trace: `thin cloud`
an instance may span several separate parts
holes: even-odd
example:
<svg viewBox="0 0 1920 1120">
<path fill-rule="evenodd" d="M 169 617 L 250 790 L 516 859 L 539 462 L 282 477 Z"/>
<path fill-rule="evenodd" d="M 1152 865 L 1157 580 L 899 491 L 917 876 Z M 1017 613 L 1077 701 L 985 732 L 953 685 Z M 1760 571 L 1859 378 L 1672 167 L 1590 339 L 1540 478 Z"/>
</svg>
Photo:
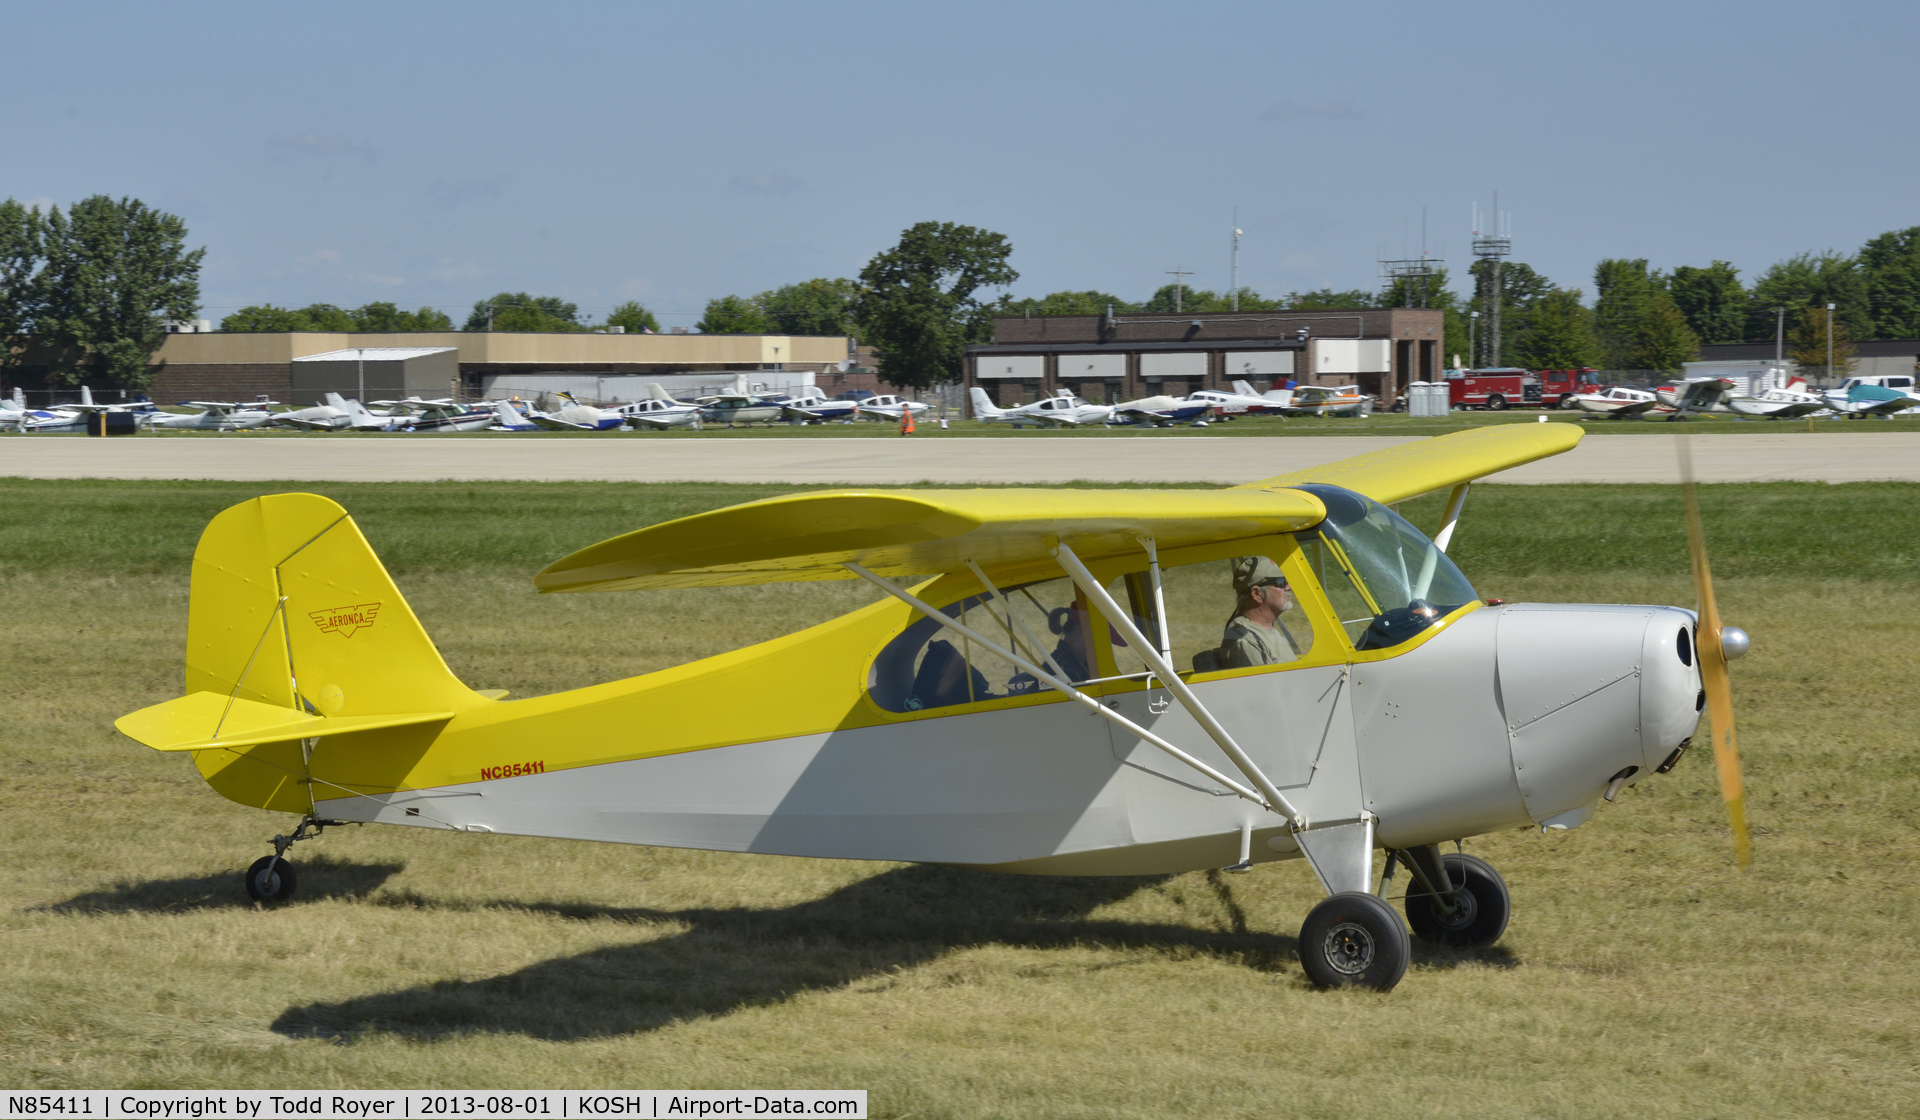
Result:
<svg viewBox="0 0 1920 1120">
<path fill-rule="evenodd" d="M 745 193 L 778 196 L 788 195 L 802 188 L 805 184 L 796 177 L 774 173 L 736 174 L 729 179 L 731 189 Z"/>
<path fill-rule="evenodd" d="M 493 176 L 456 179 L 437 179 L 429 187 L 424 196 L 429 205 L 445 208 L 450 208 L 474 202 L 499 198 L 509 178 L 505 173 Z"/>
<path fill-rule="evenodd" d="M 369 146 L 357 143 L 344 136 L 336 134 L 322 134 L 310 130 L 296 135 L 271 137 L 265 143 L 282 160 L 292 155 L 321 157 L 358 156 L 372 163 L 377 157 L 377 152 Z"/>
<path fill-rule="evenodd" d="M 1324 119 L 1351 119 L 1360 116 L 1349 103 L 1322 99 L 1303 102 L 1284 99 L 1273 105 L 1259 117 L 1264 121 L 1290 121 Z"/>
</svg>

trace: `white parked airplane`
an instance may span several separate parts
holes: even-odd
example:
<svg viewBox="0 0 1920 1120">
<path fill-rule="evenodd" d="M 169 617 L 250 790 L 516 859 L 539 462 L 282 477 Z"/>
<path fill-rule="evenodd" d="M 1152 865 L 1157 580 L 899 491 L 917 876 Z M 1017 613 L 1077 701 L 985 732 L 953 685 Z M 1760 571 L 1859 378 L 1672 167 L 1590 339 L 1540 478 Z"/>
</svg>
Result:
<svg viewBox="0 0 1920 1120">
<path fill-rule="evenodd" d="M 727 393 L 698 398 L 701 420 L 711 423 L 722 423 L 729 427 L 755 423 L 771 423 L 785 419 L 781 403 L 766 396 L 749 393 Z"/>
<path fill-rule="evenodd" d="M 1575 407 L 1585 412 L 1608 416 L 1619 419 L 1639 416 L 1659 406 L 1659 399 L 1652 392 L 1625 387 L 1614 387 L 1591 393 L 1575 394 L 1572 399 Z"/>
<path fill-rule="evenodd" d="M 781 401 L 784 417 L 792 422 L 805 423 L 834 421 L 848 422 L 858 418 L 861 403 L 852 400 L 830 399 L 817 387 L 807 387 Z"/>
<path fill-rule="evenodd" d="M 517 409 L 514 402 L 498 399 L 491 402 L 496 419 L 495 423 L 489 426 L 488 430 L 494 430 L 514 432 L 529 432 L 542 430 Z"/>
<path fill-rule="evenodd" d="M 203 410 L 192 414 L 159 414 L 149 422 L 151 427 L 159 429 L 184 430 L 236 431 L 257 429 L 267 425 L 274 415 L 266 407 L 279 402 L 268 401 L 245 403 L 202 401 L 186 401 L 180 403 Z"/>
<path fill-rule="evenodd" d="M 1195 390 L 1189 393 L 1187 399 L 1196 402 L 1207 402 L 1215 414 L 1229 417 L 1261 415 L 1283 417 L 1285 408 L 1292 403 L 1293 391 L 1285 389 L 1269 390 L 1265 395 L 1257 393 L 1247 381 L 1234 381 L 1232 392 L 1206 389 Z"/>
<path fill-rule="evenodd" d="M 543 429 L 553 431 L 609 431 L 624 427 L 626 418 L 621 412 L 582 404 L 569 393 L 564 391 L 557 394 L 567 405 L 551 414 L 527 407 L 527 420 Z"/>
<path fill-rule="evenodd" d="M 1742 416 L 1772 419 L 1791 419 L 1809 415 L 1829 409 L 1830 403 L 1820 395 L 1805 391 L 1803 382 L 1796 378 L 1785 388 L 1770 388 L 1757 395 L 1730 396 L 1724 402 L 1727 409 Z"/>
<path fill-rule="evenodd" d="M 1850 417 L 1888 416 L 1920 405 L 1920 398 L 1911 391 L 1913 377 L 1849 377 L 1839 387 L 1826 390 L 1823 397 L 1828 407 L 1838 414 Z"/>
<path fill-rule="evenodd" d="M 1210 402 L 1162 395 L 1157 395 L 1111 405 L 1112 424 L 1141 424 L 1153 426 L 1165 426 L 1189 420 L 1196 426 L 1206 426 L 1206 415 L 1214 408 Z"/>
<path fill-rule="evenodd" d="M 382 424 L 392 424 L 391 430 L 422 432 L 482 431 L 498 419 L 492 409 L 459 405 L 447 398 L 431 399 L 410 397 L 403 400 L 381 400 L 373 403 L 391 409 L 391 416 Z"/>
<path fill-rule="evenodd" d="M 690 426 L 698 430 L 701 422 L 701 406 L 696 403 L 683 402 L 672 398 L 657 382 L 649 385 L 649 398 L 622 405 L 618 410 L 630 427 L 640 430 L 662 430 Z"/>
<path fill-rule="evenodd" d="M 1361 394 L 1357 386 L 1302 386 L 1293 390 L 1292 400 L 1282 409 L 1286 415 L 1329 417 L 1334 416 L 1364 416 L 1370 414 L 1370 398 Z"/>
<path fill-rule="evenodd" d="M 995 406 L 984 390 L 976 386 L 969 391 L 975 419 L 987 422 L 1008 423 L 1017 428 L 1031 424 L 1037 427 L 1073 427 L 1091 424 L 1105 424 L 1111 417 L 1114 411 L 1110 406 L 1096 405 L 1066 393 L 1028 404 L 1005 409 Z"/>
<path fill-rule="evenodd" d="M 862 416 L 899 422 L 905 412 L 913 412 L 916 417 L 932 408 L 931 403 L 909 400 L 898 395 L 884 394 L 868 398 L 858 403 L 858 411 Z"/>
</svg>

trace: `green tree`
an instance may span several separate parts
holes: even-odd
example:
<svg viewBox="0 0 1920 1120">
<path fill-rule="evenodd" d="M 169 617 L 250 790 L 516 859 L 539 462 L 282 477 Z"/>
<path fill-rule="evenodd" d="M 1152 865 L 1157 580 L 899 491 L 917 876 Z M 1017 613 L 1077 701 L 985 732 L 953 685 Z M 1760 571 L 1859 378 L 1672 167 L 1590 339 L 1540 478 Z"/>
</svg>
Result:
<svg viewBox="0 0 1920 1120">
<path fill-rule="evenodd" d="M 1040 298 L 1004 299 L 996 309 L 999 314 L 1043 316 L 1054 315 L 1104 315 L 1110 308 L 1116 315 L 1140 310 L 1139 306 L 1111 294 L 1095 290 L 1055 292 Z"/>
<path fill-rule="evenodd" d="M 1003 235 L 970 226 L 930 221 L 905 229 L 897 245 L 872 257 L 860 275 L 862 289 L 854 309 L 864 337 L 880 349 L 880 377 L 899 387 L 925 387 L 955 380 L 960 377 L 965 344 L 989 339 L 994 307 L 976 296 L 981 288 L 1009 285 L 1019 276 L 1007 262 L 1012 248 Z"/>
<path fill-rule="evenodd" d="M 313 330 L 303 311 L 264 304 L 244 307 L 224 317 L 219 328 L 222 332 L 245 333 L 270 333 Z"/>
<path fill-rule="evenodd" d="M 1278 308 L 1299 311 L 1361 309 L 1378 307 L 1378 297 L 1376 293 L 1357 289 L 1340 291 L 1324 288 L 1305 292 L 1289 292 L 1287 296 L 1276 302 Z"/>
<path fill-rule="evenodd" d="M 1738 270 L 1726 261 L 1715 260 L 1705 268 L 1678 266 L 1673 271 L 1669 286 L 1673 301 L 1700 342 L 1708 344 L 1738 343 L 1744 340 L 1747 321 L 1748 295 L 1738 278 Z"/>
<path fill-rule="evenodd" d="M 525 292 L 516 293 L 502 292 L 493 297 L 476 303 L 463 329 L 469 331 L 524 332 L 579 332 L 585 329 L 580 322 L 578 306 L 555 296 L 535 296 Z"/>
<path fill-rule="evenodd" d="M 617 326 L 623 327 L 626 333 L 658 333 L 660 325 L 653 313 L 636 301 L 626 301 L 614 307 L 605 320 L 605 325 L 609 327 Z"/>
<path fill-rule="evenodd" d="M 451 331 L 453 327 L 450 317 L 435 309 L 424 306 L 416 311 L 402 311 L 392 302 L 372 302 L 347 313 L 353 323 L 353 329 L 362 332 L 428 332 Z"/>
<path fill-rule="evenodd" d="M 1681 370 L 1683 363 L 1697 359 L 1699 352 L 1699 338 L 1689 326 L 1684 315 L 1670 294 L 1664 291 L 1656 291 L 1653 296 L 1629 355 L 1629 368 L 1677 373 Z"/>
<path fill-rule="evenodd" d="M 1593 312 L 1595 330 L 1602 347 L 1602 367 L 1610 369 L 1634 369 L 1633 356 L 1644 320 L 1652 306 L 1656 293 L 1665 290 L 1665 275 L 1649 269 L 1647 259 L 1602 259 L 1595 269 L 1596 302 Z"/>
<path fill-rule="evenodd" d="M 1868 337 L 1872 329 L 1866 279 L 1855 257 L 1828 251 L 1820 254 L 1802 253 L 1770 266 L 1753 284 L 1748 307 L 1747 338 L 1772 338 L 1776 328 L 1775 308 L 1783 307 L 1791 311 L 1810 304 L 1836 303 L 1836 319 L 1845 324 L 1852 338 Z"/>
<path fill-rule="evenodd" d="M 19 363 L 23 346 L 39 315 L 43 296 L 41 271 L 44 258 L 45 222 L 37 208 L 26 208 L 11 198 L 0 204 L 0 370 L 11 370 Z"/>
<path fill-rule="evenodd" d="M 97 195 L 78 202 L 63 216 L 56 206 L 46 217 L 45 303 L 35 326 L 36 334 L 76 356 L 55 369 L 55 375 L 72 383 L 82 377 L 101 378 L 128 389 L 145 388 L 155 375 L 149 360 L 165 336 L 164 320 L 195 318 L 199 304 L 198 273 L 205 249 L 186 250 L 186 226 L 178 216 L 151 209 L 138 200 Z"/>
<path fill-rule="evenodd" d="M 1809 380 L 1829 380 L 1828 313 L 1824 304 L 1809 304 L 1799 309 L 1787 339 L 1788 355 L 1800 368 L 1800 375 Z M 1850 374 L 1857 365 L 1852 335 L 1845 319 L 1840 317 L 1837 308 L 1833 318 L 1831 360 L 1831 380 L 1836 382 Z"/>
<path fill-rule="evenodd" d="M 751 335 L 776 333 L 770 320 L 753 299 L 732 295 L 711 299 L 707 304 L 703 316 L 695 326 L 703 334 L 728 335 Z"/>
<path fill-rule="evenodd" d="M 761 293 L 754 301 L 776 333 L 799 336 L 858 336 L 857 326 L 853 319 L 853 305 L 859 294 L 859 283 L 850 279 L 816 278 Z"/>
<path fill-rule="evenodd" d="M 1594 331 L 1592 312 L 1581 303 L 1581 291 L 1555 288 L 1533 303 L 1525 326 L 1506 348 L 1514 364 L 1530 369 L 1574 369 L 1598 366 L 1602 349 Z"/>
<path fill-rule="evenodd" d="M 1871 333 L 1862 337 L 1885 339 L 1920 338 L 1920 226 L 1884 233 L 1868 241 L 1858 255 L 1859 268 L 1863 272 L 1869 307 Z"/>
</svg>

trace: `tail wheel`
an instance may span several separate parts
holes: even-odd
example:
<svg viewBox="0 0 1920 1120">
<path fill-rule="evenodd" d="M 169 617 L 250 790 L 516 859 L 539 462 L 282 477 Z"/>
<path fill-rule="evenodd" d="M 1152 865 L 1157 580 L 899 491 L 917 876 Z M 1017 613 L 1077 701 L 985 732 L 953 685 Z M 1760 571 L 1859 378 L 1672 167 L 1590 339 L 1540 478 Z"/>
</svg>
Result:
<svg viewBox="0 0 1920 1120">
<path fill-rule="evenodd" d="M 246 875 L 246 891 L 254 901 L 267 904 L 279 903 L 288 900 L 295 893 L 297 878 L 293 865 L 285 859 L 272 856 L 264 856 L 252 864 Z"/>
<path fill-rule="evenodd" d="M 1447 900 L 1454 909 L 1449 914 L 1431 894 L 1420 893 L 1417 886 L 1411 889 L 1405 901 L 1407 917 L 1415 935 L 1430 943 L 1460 947 L 1481 946 L 1493 943 L 1502 935 L 1510 917 L 1510 895 L 1502 878 L 1489 863 L 1472 855 L 1445 854 L 1441 862 L 1451 882 L 1453 893 Z"/>
<path fill-rule="evenodd" d="M 1392 989 L 1404 975 L 1410 959 L 1411 946 L 1406 927 L 1388 904 L 1367 892 L 1342 892 L 1325 899 L 1310 912 L 1302 927 L 1298 945 L 1304 971 L 1315 987 L 1366 987 L 1384 991 Z"/>
</svg>

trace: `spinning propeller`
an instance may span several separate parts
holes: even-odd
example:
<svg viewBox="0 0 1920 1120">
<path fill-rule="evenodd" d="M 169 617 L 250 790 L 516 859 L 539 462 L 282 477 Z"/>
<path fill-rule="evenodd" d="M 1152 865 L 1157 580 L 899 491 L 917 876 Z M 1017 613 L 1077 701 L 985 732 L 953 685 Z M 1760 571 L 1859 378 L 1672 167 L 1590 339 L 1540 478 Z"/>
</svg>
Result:
<svg viewBox="0 0 1920 1120">
<path fill-rule="evenodd" d="M 1751 847 L 1749 831 L 1744 812 L 1744 796 L 1727 667 L 1727 662 L 1746 653 L 1750 643 L 1747 633 L 1735 627 L 1722 627 L 1715 603 L 1687 436 L 1681 435 L 1679 445 L 1692 571 L 1699 604 L 1699 616 L 1695 647 L 1712 730 L 1714 756 L 1724 801 L 1727 805 L 1737 863 L 1744 869 L 1751 861 Z"/>
</svg>

